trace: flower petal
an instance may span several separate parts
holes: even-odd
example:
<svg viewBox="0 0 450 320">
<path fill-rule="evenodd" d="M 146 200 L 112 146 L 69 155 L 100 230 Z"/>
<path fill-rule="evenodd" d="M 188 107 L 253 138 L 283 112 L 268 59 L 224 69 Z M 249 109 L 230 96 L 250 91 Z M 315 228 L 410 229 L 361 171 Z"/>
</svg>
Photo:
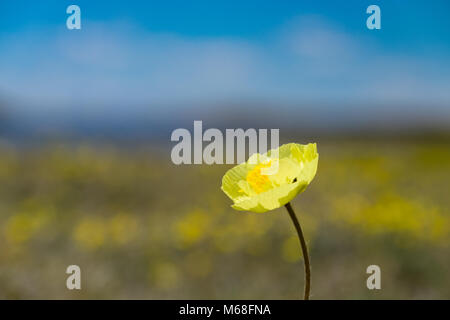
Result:
<svg viewBox="0 0 450 320">
<path fill-rule="evenodd" d="M 246 163 L 241 164 L 236 166 L 232 168 L 226 172 L 222 179 L 222 187 L 221 187 L 225 194 L 232 199 L 242 196 L 241 190 L 238 184 L 239 180 L 245 180 L 247 175 L 248 171 Z"/>
</svg>

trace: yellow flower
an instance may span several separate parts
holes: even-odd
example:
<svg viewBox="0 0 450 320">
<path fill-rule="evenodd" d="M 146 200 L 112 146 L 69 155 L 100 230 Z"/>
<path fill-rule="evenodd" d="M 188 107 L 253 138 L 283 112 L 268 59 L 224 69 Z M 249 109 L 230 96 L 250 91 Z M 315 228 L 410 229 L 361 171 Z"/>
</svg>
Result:
<svg viewBox="0 0 450 320">
<path fill-rule="evenodd" d="M 222 190 L 235 203 L 231 206 L 237 210 L 251 211 L 256 212 L 264 212 L 278 208 L 288 203 L 298 194 L 304 191 L 314 177 L 316 173 L 318 162 L 318 156 L 316 144 L 301 145 L 301 144 L 290 143 L 283 145 L 277 149 L 271 150 L 263 155 L 257 153 L 252 155 L 247 162 L 238 165 L 227 171 L 222 180 Z"/>
</svg>

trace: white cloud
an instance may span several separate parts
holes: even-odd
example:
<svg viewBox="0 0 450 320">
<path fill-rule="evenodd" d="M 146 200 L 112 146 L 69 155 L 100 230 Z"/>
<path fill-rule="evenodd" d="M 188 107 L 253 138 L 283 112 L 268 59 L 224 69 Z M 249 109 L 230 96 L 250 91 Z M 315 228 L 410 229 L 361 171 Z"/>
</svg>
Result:
<svg viewBox="0 0 450 320">
<path fill-rule="evenodd" d="M 432 57 L 416 57 L 406 52 L 390 52 L 371 44 L 369 49 L 363 40 L 316 17 L 300 17 L 276 32 L 276 36 L 264 42 L 256 42 L 225 38 L 192 38 L 170 34 L 156 34 L 122 23 L 116 25 L 93 23 L 85 24 L 81 31 L 38 30 L 20 33 L 0 39 L 0 91 L 19 98 L 31 109 L 39 107 L 39 111 L 65 112 L 73 108 L 87 112 L 102 114 L 113 107 L 120 112 L 140 114 L 139 106 L 145 109 L 164 103 L 178 104 L 180 108 L 198 101 L 227 99 L 238 100 L 244 97 L 292 103 L 306 101 L 333 104 L 341 103 L 342 108 L 349 103 L 371 104 L 376 103 L 393 103 L 407 105 L 434 104 L 442 107 L 434 112 L 438 115 L 450 102 L 450 70 L 437 67 L 445 61 L 433 61 Z"/>
</svg>

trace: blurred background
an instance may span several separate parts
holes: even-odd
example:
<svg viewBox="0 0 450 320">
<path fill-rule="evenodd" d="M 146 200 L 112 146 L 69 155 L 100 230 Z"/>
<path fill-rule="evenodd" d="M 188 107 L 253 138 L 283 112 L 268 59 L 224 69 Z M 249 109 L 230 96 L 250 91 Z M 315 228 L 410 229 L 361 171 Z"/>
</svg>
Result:
<svg viewBox="0 0 450 320">
<path fill-rule="evenodd" d="M 280 128 L 280 142 L 317 143 L 320 156 L 318 173 L 310 187 L 293 202 L 309 244 L 312 263 L 312 299 L 449 299 L 450 183 L 450 4 L 446 1 L 258 1 L 84 1 L 0 1 L 0 299 L 78 299 L 295 299 L 301 297 L 303 286 L 303 263 L 294 229 L 284 208 L 262 214 L 235 212 L 230 206 L 231 202 L 220 190 L 221 178 L 230 165 L 173 165 L 170 156 L 172 131 L 180 127 L 192 131 L 194 120 L 203 120 L 203 128 Z M 381 266 L 382 290 L 369 291 L 366 286 L 366 267 L 373 264 Z M 73 264 L 81 266 L 82 291 L 66 289 L 66 267 Z M 66 29 L 66 7 L 76 3 L 81 9 L 81 30 Z M 368 30 L 366 8 L 373 3 L 381 7 L 381 30 Z"/>
</svg>

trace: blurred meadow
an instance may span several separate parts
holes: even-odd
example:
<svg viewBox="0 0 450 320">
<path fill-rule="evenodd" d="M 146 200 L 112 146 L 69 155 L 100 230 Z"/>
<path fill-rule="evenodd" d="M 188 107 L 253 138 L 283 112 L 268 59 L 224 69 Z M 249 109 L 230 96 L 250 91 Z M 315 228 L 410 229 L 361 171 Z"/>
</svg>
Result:
<svg viewBox="0 0 450 320">
<path fill-rule="evenodd" d="M 0 298 L 46 298 L 229 299 L 295 299 L 301 296 L 303 281 L 303 263 L 294 229 L 284 208 L 263 214 L 238 212 L 230 208 L 230 201 L 220 190 L 221 178 L 229 165 L 172 165 L 169 154 L 142 147 L 123 149 L 116 146 L 80 144 L 69 146 L 57 143 L 40 148 L 18 148 L 3 142 L 0 148 L 0 236 L 2 247 L 0 254 Z M 293 203 L 306 234 L 310 248 L 313 282 L 312 298 L 317 299 L 441 299 L 450 297 L 450 247 L 450 204 L 448 194 L 450 187 L 450 150 L 448 141 L 401 142 L 332 140 L 318 141 L 320 157 L 318 173 L 312 184 Z M 65 270 L 70 263 L 80 265 L 82 272 L 82 291 L 68 291 L 65 286 Z M 366 289 L 366 267 L 372 264 L 380 265 L 382 272 L 382 291 Z"/>
</svg>

